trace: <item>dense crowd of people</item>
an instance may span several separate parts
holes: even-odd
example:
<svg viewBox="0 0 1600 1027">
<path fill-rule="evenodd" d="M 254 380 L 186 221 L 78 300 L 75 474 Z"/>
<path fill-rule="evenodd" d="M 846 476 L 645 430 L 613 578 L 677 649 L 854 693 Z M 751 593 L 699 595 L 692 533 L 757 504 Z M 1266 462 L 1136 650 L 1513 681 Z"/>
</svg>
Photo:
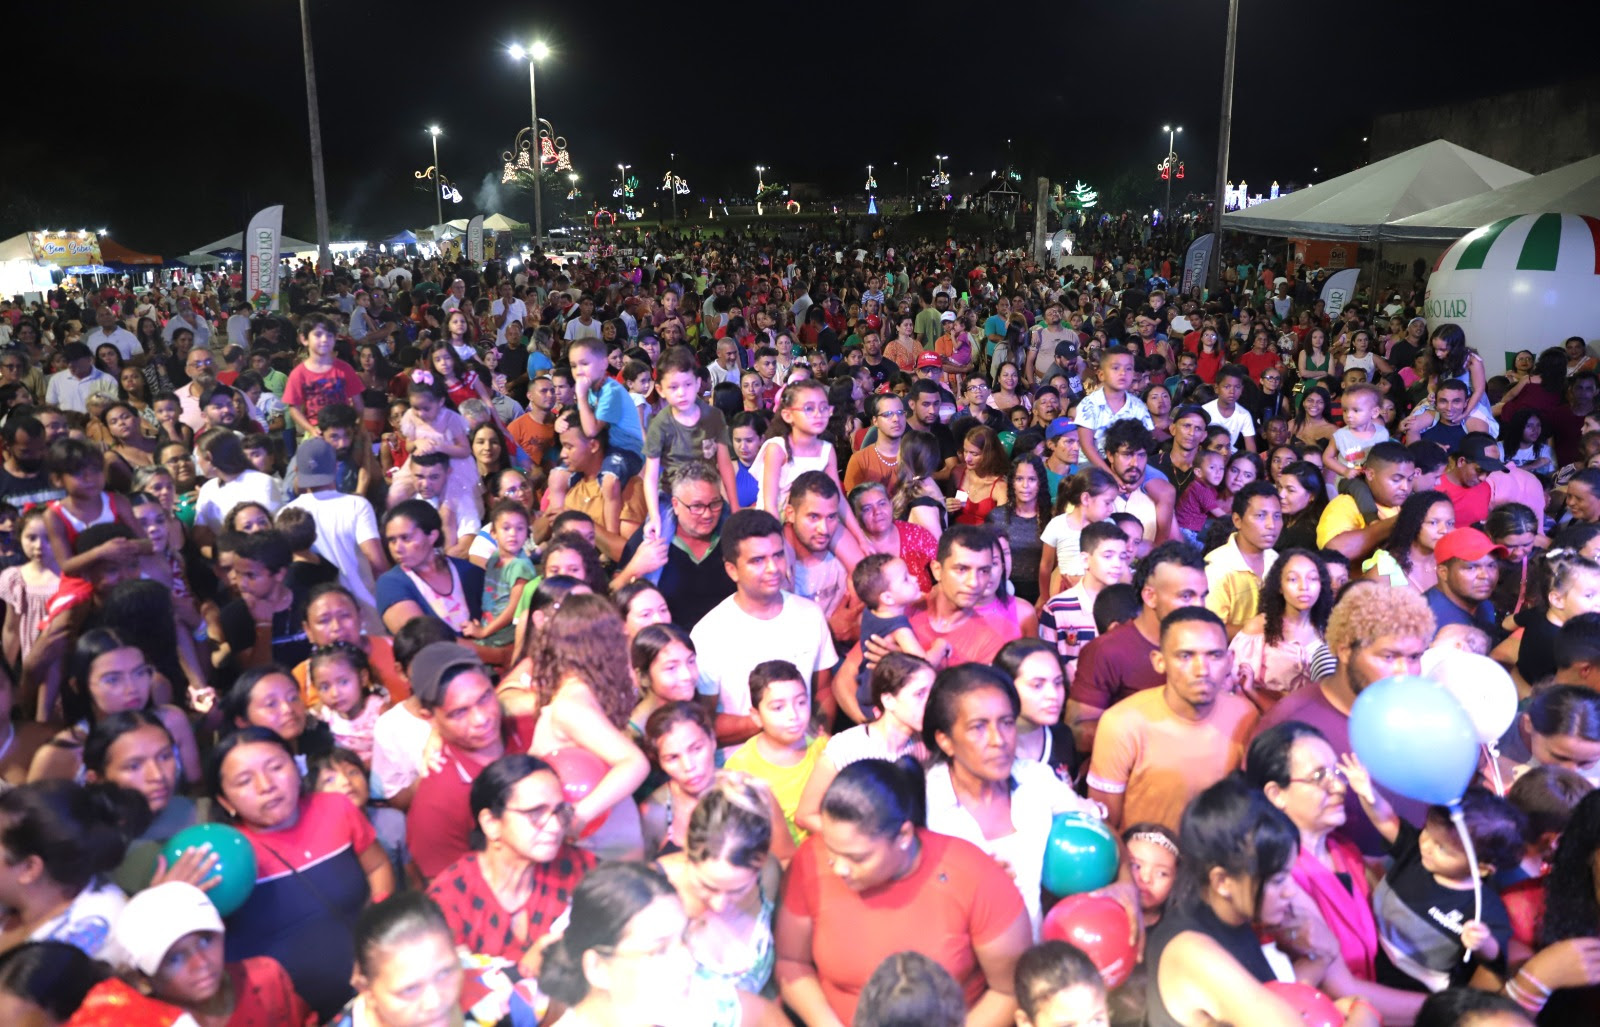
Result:
<svg viewBox="0 0 1600 1027">
<path fill-rule="evenodd" d="M 1600 427 L 1594 353 L 1583 338 L 1541 340 L 1499 374 L 1458 327 L 1417 317 L 1422 283 L 1324 310 L 1315 269 L 1231 249 L 1218 290 L 1172 288 L 1177 240 L 1110 218 L 1078 233 L 1089 267 L 1042 267 L 982 240 L 659 235 L 573 257 L 480 266 L 374 255 L 326 273 L 290 268 L 280 313 L 259 311 L 225 274 L 0 302 L 0 593 L 5 661 L 0 673 L 0 1007 L 7 1022 L 232 1024 L 890 1025 L 1300 1024 L 1294 981 L 1322 992 L 1347 1024 L 1575 1024 L 1600 1013 Z M 1353 754 L 1349 711 L 1364 688 L 1463 651 L 1500 663 L 1519 689 L 1520 711 L 1461 803 L 1470 861 L 1448 813 L 1389 791 Z M 1120 906 L 1138 966 L 1116 973 L 1052 934 L 1049 838 L 1062 813 L 1115 834 L 1122 870 L 1099 894 Z M 223 844 L 173 848 L 181 831 L 229 824 L 253 860 Z"/>
</svg>

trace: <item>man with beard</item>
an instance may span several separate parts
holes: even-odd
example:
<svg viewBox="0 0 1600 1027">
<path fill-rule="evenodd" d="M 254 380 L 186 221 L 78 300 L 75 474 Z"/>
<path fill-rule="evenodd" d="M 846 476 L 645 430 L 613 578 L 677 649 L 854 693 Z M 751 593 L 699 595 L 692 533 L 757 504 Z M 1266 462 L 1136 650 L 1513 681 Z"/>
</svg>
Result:
<svg viewBox="0 0 1600 1027">
<path fill-rule="evenodd" d="M 557 448 L 554 428 L 556 391 L 554 382 L 550 374 L 540 373 L 529 382 L 527 390 L 528 407 L 523 414 L 507 424 L 507 433 L 526 456 L 534 467 L 547 468 Z"/>
<path fill-rule="evenodd" d="M 1175 506 L 1172 486 L 1157 473 L 1153 475 L 1148 471 L 1148 454 L 1156 449 L 1152 433 L 1137 420 L 1120 420 L 1111 425 L 1105 436 L 1105 459 L 1120 488 L 1115 510 L 1131 513 L 1139 519 L 1144 528 L 1144 538 L 1155 540 L 1167 537 Z"/>
<path fill-rule="evenodd" d="M 831 550 L 832 540 L 838 528 L 842 495 L 832 478 L 825 471 L 807 471 L 796 477 L 791 486 L 786 506 L 784 535 L 787 563 L 787 590 L 813 601 L 830 617 L 846 597 L 850 570 Z"/>
<path fill-rule="evenodd" d="M 873 412 L 872 425 L 876 430 L 876 439 L 853 453 L 844 472 L 843 483 L 846 492 L 853 492 L 857 486 L 869 482 L 890 483 L 895 475 L 899 460 L 900 443 L 907 429 L 906 404 L 899 396 L 889 393 L 870 397 Z"/>
<path fill-rule="evenodd" d="M 0 466 L 0 501 L 8 502 L 19 509 L 32 505 L 45 503 L 64 497 L 65 490 L 53 485 L 44 467 L 47 441 L 45 428 L 36 417 L 26 415 L 9 417 L 0 432 L 4 445 L 4 459 Z"/>
<path fill-rule="evenodd" d="M 1427 601 L 1409 589 L 1391 589 L 1374 582 L 1354 583 L 1334 608 L 1323 637 L 1337 663 L 1331 675 L 1291 693 L 1265 714 L 1257 728 L 1258 733 L 1285 721 L 1301 721 L 1320 730 L 1337 756 L 1353 752 L 1349 738 L 1348 717 L 1356 697 L 1370 684 L 1393 675 L 1420 675 L 1420 660 L 1437 628 Z M 1344 836 L 1370 857 L 1387 853 L 1388 844 L 1361 811 L 1358 798 L 1346 788 Z M 1403 818 L 1417 828 L 1423 824 L 1427 806 L 1389 792 L 1380 785 L 1378 789 Z"/>
<path fill-rule="evenodd" d="M 1499 560 L 1508 556 L 1507 548 L 1496 544 L 1484 533 L 1472 527 L 1460 527 L 1446 534 L 1436 543 L 1434 555 L 1438 568 L 1437 584 L 1425 592 L 1424 596 L 1439 628 L 1453 623 L 1482 629 L 1496 643 L 1503 634 L 1496 622 L 1490 598 L 1498 581 Z"/>
<path fill-rule="evenodd" d="M 176 391 L 182 408 L 178 419 L 198 434 L 206 430 L 206 422 L 201 405 L 201 400 L 206 391 L 216 383 L 215 363 L 211 352 L 207 349 L 198 347 L 189 351 L 184 369 L 191 381 Z"/>
<path fill-rule="evenodd" d="M 1232 520 L 1235 530 L 1224 544 L 1206 555 L 1208 590 L 1206 606 L 1222 619 L 1231 639 L 1260 611 L 1260 594 L 1262 585 L 1278 557 L 1274 547 L 1282 530 L 1283 520 L 1280 501 L 1275 486 L 1264 480 L 1244 486 L 1232 499 Z"/>
<path fill-rule="evenodd" d="M 1106 824 L 1114 830 L 1131 823 L 1158 823 L 1176 832 L 1185 807 L 1193 797 L 1239 768 L 1259 714 L 1248 700 L 1231 692 L 1232 664 L 1226 628 L 1210 610 L 1188 607 L 1167 614 L 1159 627 L 1159 647 L 1151 659 L 1163 685 L 1136 693 L 1106 711 L 1096 734 L 1088 776 L 1089 797 L 1106 807 Z"/>
</svg>

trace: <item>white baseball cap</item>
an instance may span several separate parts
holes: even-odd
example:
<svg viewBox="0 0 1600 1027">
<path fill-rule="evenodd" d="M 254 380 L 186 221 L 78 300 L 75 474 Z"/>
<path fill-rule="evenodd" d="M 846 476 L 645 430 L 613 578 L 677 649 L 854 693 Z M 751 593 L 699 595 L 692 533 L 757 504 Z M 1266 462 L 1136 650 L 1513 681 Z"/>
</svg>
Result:
<svg viewBox="0 0 1600 1027">
<path fill-rule="evenodd" d="M 170 948 L 188 934 L 201 931 L 223 933 L 224 925 L 214 905 L 198 887 L 184 882 L 170 881 L 142 891 L 131 897 L 118 916 L 112 930 L 112 941 L 126 953 L 128 965 L 149 976 L 154 976 Z"/>
</svg>

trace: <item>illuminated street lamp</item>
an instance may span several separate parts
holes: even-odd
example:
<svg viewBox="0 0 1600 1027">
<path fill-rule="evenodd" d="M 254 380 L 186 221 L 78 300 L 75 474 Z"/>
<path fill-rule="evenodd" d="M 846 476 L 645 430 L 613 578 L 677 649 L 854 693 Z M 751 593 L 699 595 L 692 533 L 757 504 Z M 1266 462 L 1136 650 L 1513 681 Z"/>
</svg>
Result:
<svg viewBox="0 0 1600 1027">
<path fill-rule="evenodd" d="M 515 43 L 507 50 L 513 59 L 527 61 L 529 72 L 531 126 L 536 137 L 540 123 L 537 113 L 535 68 L 538 61 L 548 57 L 550 52 L 548 46 L 541 41 L 536 41 L 526 48 Z M 542 191 L 541 187 L 542 163 L 536 161 L 532 169 L 535 178 L 534 189 L 535 212 L 534 223 L 534 243 L 536 248 L 542 248 Z"/>
<path fill-rule="evenodd" d="M 1175 136 L 1183 131 L 1182 126 L 1165 125 L 1162 130 L 1169 132 L 1169 150 L 1163 161 L 1158 164 L 1158 168 L 1166 182 L 1166 201 L 1163 211 L 1163 221 L 1170 217 L 1170 205 L 1171 185 L 1173 177 L 1182 177 L 1182 168 L 1175 151 Z"/>
</svg>

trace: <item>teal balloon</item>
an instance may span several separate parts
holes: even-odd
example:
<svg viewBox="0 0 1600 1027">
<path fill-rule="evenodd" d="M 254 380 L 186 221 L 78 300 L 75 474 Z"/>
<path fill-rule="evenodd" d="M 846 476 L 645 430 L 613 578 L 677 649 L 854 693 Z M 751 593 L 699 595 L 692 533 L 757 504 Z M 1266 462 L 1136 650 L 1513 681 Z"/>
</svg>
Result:
<svg viewBox="0 0 1600 1027">
<path fill-rule="evenodd" d="M 1082 893 L 1104 887 L 1113 881 L 1117 873 L 1119 856 L 1115 837 L 1101 821 L 1083 814 L 1068 812 L 1054 817 L 1045 852 L 1042 880 L 1045 889 L 1059 897 Z"/>
<path fill-rule="evenodd" d="M 218 858 L 215 869 L 200 886 L 222 917 L 227 917 L 243 905 L 253 890 L 257 874 L 255 853 L 247 838 L 236 828 L 223 824 L 208 823 L 190 826 L 177 833 L 162 847 L 161 854 L 170 868 L 187 850 L 208 845 Z"/>
<path fill-rule="evenodd" d="M 1446 805 L 1458 801 L 1474 777 L 1479 761 L 1479 739 L 1469 715 L 1449 691 L 1430 679 L 1399 674 L 1376 682 L 1363 689 L 1352 706 L 1348 724 L 1351 747 L 1376 782 L 1402 796 L 1431 804 Z"/>
</svg>

